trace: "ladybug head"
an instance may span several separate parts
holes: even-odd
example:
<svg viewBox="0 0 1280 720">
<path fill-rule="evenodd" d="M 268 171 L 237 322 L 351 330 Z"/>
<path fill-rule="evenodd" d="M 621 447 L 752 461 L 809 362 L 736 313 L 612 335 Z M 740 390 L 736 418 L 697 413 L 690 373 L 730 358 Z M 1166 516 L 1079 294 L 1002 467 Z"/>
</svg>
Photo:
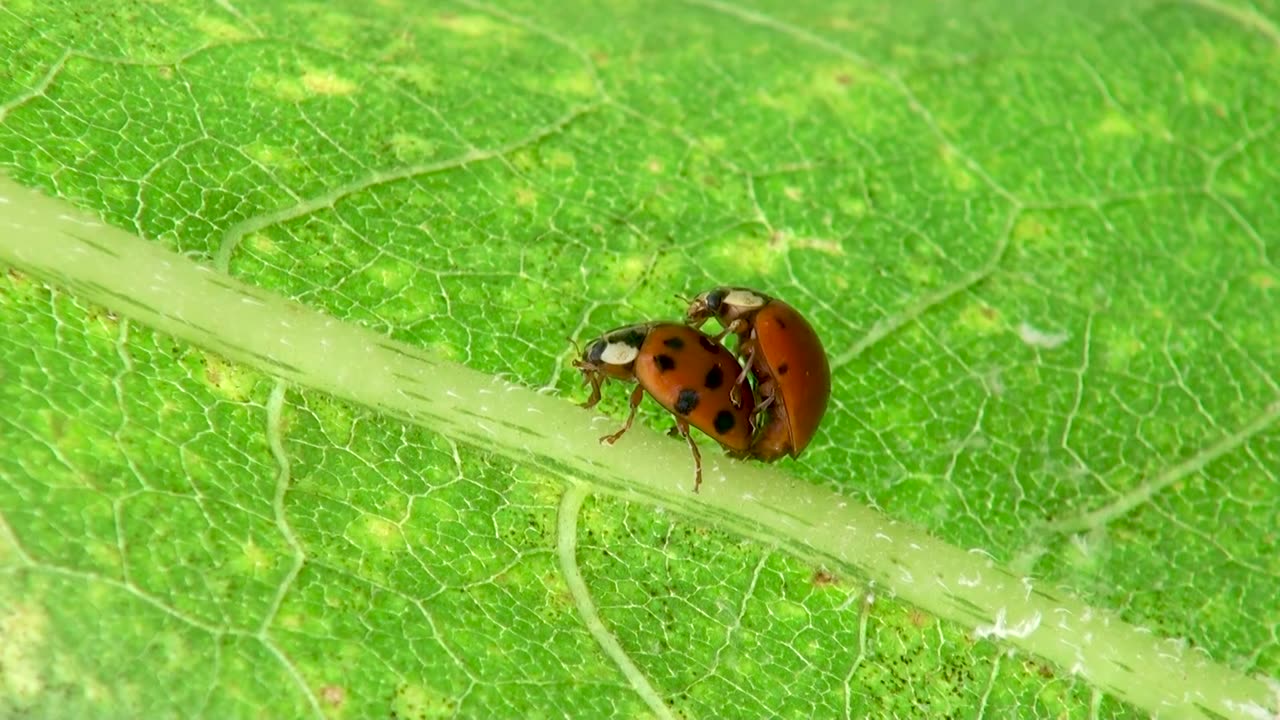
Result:
<svg viewBox="0 0 1280 720">
<path fill-rule="evenodd" d="M 686 313 L 686 322 L 697 327 L 711 317 L 719 317 L 725 297 L 733 290 L 727 287 L 719 287 L 696 296 L 688 305 Z"/>
<path fill-rule="evenodd" d="M 767 296 L 747 288 L 721 286 L 696 296 L 689 305 L 686 315 L 686 322 L 697 327 L 708 318 L 715 317 L 723 324 L 751 314 L 766 304 L 770 300 Z"/>
</svg>

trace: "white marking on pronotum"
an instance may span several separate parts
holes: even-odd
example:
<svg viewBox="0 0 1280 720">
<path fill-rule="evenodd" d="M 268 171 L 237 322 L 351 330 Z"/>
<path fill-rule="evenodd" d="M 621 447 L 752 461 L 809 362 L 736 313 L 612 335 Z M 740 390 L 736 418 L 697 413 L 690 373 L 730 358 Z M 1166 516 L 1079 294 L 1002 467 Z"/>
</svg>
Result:
<svg viewBox="0 0 1280 720">
<path fill-rule="evenodd" d="M 724 298 L 723 303 L 740 307 L 761 307 L 767 303 L 766 299 L 757 293 L 746 290 L 732 290 Z"/>
<path fill-rule="evenodd" d="M 633 362 L 639 353 L 639 348 L 624 342 L 610 342 L 605 347 L 601 354 L 601 361 L 613 365 L 624 365 Z"/>
<path fill-rule="evenodd" d="M 979 639 L 993 636 L 999 639 L 1010 638 L 1027 638 L 1039 627 L 1042 617 L 1038 611 L 1022 621 L 1010 626 L 1007 621 L 1006 610 L 1002 607 L 997 613 L 994 624 L 977 626 L 974 630 L 974 636 Z"/>
<path fill-rule="evenodd" d="M 1069 337 L 1066 332 L 1047 332 L 1036 328 L 1024 321 L 1019 326 L 1018 331 L 1020 339 L 1029 346 L 1041 348 L 1053 349 L 1058 347 L 1067 341 Z"/>
</svg>

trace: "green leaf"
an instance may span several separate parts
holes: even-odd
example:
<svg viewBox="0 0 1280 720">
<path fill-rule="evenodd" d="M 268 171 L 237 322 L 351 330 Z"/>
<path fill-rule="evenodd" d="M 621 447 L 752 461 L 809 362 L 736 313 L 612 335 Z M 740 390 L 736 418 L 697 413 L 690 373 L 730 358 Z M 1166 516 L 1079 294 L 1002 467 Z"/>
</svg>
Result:
<svg viewBox="0 0 1280 720">
<path fill-rule="evenodd" d="M 0 46 L 10 60 L 0 91 L 0 324 L 0 715 L 68 716 L 597 717 L 1063 716 L 1274 717 L 1280 666 L 1280 269 L 1277 7 L 1208 3 L 1000 5 L 738 5 L 703 1 L 684 4 L 478 5 L 11 4 L 0 7 Z M 682 312 L 674 299 L 726 281 L 764 288 L 802 309 L 823 335 L 835 367 L 832 409 L 805 456 L 769 467 L 727 460 L 702 437 L 708 483 L 692 495 L 690 457 L 652 401 L 616 447 L 595 442 L 622 419 L 626 392 L 611 385 L 603 418 L 583 411 L 566 335 L 585 340 L 613 326 Z"/>
</svg>

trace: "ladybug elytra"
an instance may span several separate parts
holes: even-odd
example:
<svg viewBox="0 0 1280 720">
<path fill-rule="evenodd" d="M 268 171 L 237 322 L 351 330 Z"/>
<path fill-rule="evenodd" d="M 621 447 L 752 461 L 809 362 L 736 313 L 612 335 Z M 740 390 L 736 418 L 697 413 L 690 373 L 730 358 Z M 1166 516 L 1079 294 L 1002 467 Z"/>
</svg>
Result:
<svg viewBox="0 0 1280 720">
<path fill-rule="evenodd" d="M 702 472 L 700 452 L 689 431 L 690 424 L 709 435 L 723 446 L 739 455 L 749 452 L 754 431 L 755 397 L 746 381 L 742 367 L 732 352 L 697 329 L 684 324 L 668 322 L 651 322 L 621 327 L 610 331 L 588 344 L 574 365 L 593 389 L 583 408 L 591 408 L 601 400 L 601 384 L 609 378 L 638 384 L 630 399 L 630 413 L 621 429 L 600 439 L 611 445 L 631 427 L 639 405 L 646 392 L 675 417 L 676 423 L 673 433 L 685 438 L 694 457 L 696 493 L 701 482 Z"/>
</svg>

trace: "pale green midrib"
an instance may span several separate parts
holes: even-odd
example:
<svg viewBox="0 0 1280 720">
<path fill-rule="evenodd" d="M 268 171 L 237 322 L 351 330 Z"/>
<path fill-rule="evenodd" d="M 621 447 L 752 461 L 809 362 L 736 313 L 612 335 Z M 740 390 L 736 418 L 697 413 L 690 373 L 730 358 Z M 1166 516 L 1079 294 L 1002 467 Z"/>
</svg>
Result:
<svg viewBox="0 0 1280 720">
<path fill-rule="evenodd" d="M 955 548 L 834 493 L 787 476 L 774 467 L 739 462 L 708 452 L 702 493 L 691 494 L 689 468 L 688 448 L 646 428 L 636 428 L 615 446 L 600 446 L 597 436 L 614 425 L 567 402 L 450 363 L 243 284 L 156 245 L 100 223 L 67 205 L 0 178 L 0 260 L 159 330 L 294 383 L 418 422 L 449 437 L 465 439 L 516 461 L 542 464 L 623 499 L 659 505 L 804 554 L 823 558 L 874 580 L 877 586 L 940 617 L 974 628 L 976 634 L 997 637 L 1087 678 L 1120 699 L 1163 717 L 1260 717 L 1275 701 L 1263 681 L 1245 676 L 1065 596 L 1043 590 L 992 563 L 984 554 Z"/>
</svg>

